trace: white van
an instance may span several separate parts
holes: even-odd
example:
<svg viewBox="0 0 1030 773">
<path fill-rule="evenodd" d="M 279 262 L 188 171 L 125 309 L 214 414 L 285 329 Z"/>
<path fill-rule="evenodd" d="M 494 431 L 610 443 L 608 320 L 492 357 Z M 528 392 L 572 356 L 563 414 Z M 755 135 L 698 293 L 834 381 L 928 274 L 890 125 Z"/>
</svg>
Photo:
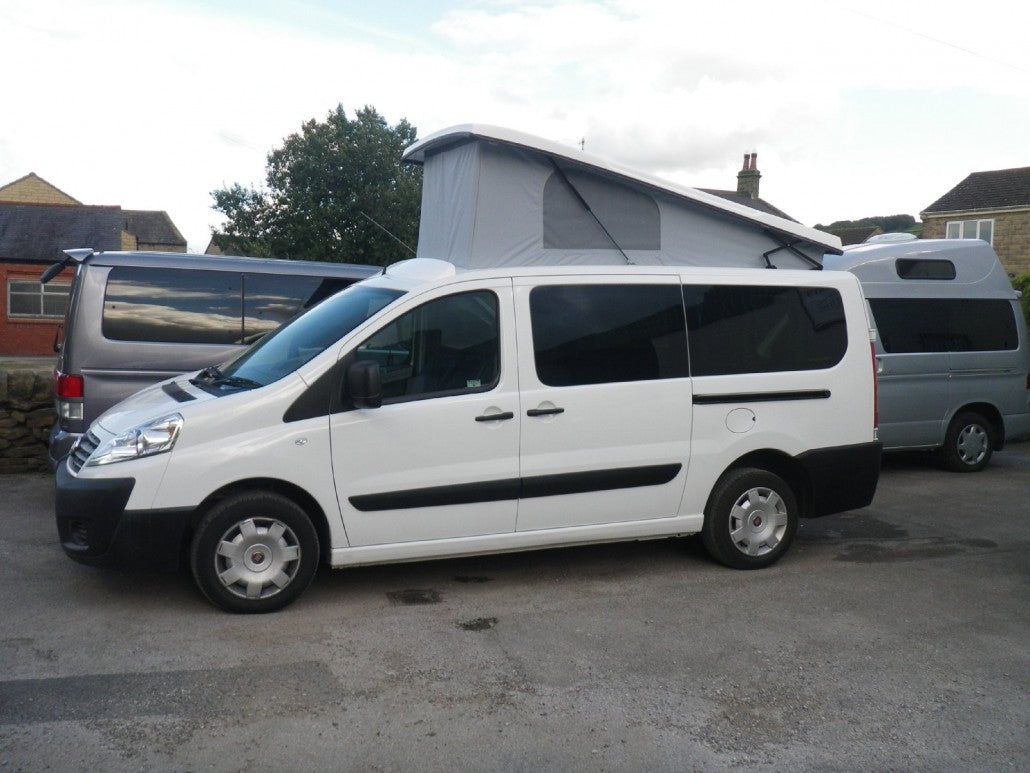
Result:
<svg viewBox="0 0 1030 773">
<path fill-rule="evenodd" d="M 1005 443 L 1030 434 L 1030 345 L 1017 294 L 991 246 L 978 239 L 896 241 L 898 234 L 873 237 L 881 241 L 846 248 L 843 255 L 825 255 L 824 267 L 853 272 L 860 280 L 878 331 L 876 354 L 879 383 L 879 436 L 885 450 L 937 449 L 946 468 L 961 472 L 979 472 Z"/>
<path fill-rule="evenodd" d="M 713 557 L 735 568 L 763 568 L 784 555 L 802 516 L 818 516 L 864 506 L 872 500 L 879 473 L 871 337 L 859 283 L 851 273 L 667 267 L 487 269 L 461 273 L 442 261 L 415 258 L 353 286 L 316 306 L 225 365 L 163 382 L 138 393 L 99 417 L 57 472 L 56 520 L 65 553 L 84 564 L 128 560 L 171 565 L 185 552 L 200 589 L 213 603 L 229 611 L 266 612 L 283 607 L 305 590 L 321 560 L 338 567 L 700 533 Z"/>
</svg>

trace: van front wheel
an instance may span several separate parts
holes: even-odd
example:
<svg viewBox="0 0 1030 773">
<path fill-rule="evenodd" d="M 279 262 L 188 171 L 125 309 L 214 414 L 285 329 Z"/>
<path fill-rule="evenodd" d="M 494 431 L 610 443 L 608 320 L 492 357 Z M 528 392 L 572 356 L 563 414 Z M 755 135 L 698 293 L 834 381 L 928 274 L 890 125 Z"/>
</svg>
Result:
<svg viewBox="0 0 1030 773">
<path fill-rule="evenodd" d="M 208 600 L 227 611 L 245 613 L 265 613 L 281 609 L 296 599 L 311 582 L 317 569 L 319 544 L 317 532 L 306 513 L 295 502 L 270 492 L 248 492 L 231 497 L 216 504 L 203 518 L 197 528 L 191 545 L 190 562 L 195 581 Z"/>
<path fill-rule="evenodd" d="M 973 411 L 965 411 L 955 416 L 948 428 L 942 452 L 944 466 L 949 470 L 957 472 L 974 472 L 982 470 L 988 463 L 994 450 L 993 427 L 980 413 Z"/>
<path fill-rule="evenodd" d="M 702 539 L 707 550 L 714 559 L 730 567 L 740 569 L 755 569 L 767 567 L 777 561 L 787 550 L 797 530 L 798 522 L 798 509 L 793 490 L 778 476 L 765 470 L 753 468 L 740 468 L 728 473 L 717 483 L 710 499 L 702 530 Z"/>
</svg>

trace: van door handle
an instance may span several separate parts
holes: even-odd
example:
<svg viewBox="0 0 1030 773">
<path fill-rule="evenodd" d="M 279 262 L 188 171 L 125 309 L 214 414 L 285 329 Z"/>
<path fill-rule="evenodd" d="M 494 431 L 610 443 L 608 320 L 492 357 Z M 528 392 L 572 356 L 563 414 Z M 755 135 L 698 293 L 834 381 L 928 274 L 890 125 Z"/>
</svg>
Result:
<svg viewBox="0 0 1030 773">
<path fill-rule="evenodd" d="M 561 414 L 564 412 L 564 408 L 556 407 L 543 409 L 531 409 L 527 410 L 527 416 L 532 417 Z"/>
<path fill-rule="evenodd" d="M 482 415 L 475 417 L 475 421 L 480 422 L 500 421 L 509 420 L 514 418 L 514 412 L 502 412 L 497 414 Z"/>
</svg>

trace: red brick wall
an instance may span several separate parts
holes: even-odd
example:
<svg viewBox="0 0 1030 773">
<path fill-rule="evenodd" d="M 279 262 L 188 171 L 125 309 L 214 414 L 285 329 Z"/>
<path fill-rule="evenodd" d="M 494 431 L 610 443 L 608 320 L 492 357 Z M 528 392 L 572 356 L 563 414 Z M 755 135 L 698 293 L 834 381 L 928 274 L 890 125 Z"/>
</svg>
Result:
<svg viewBox="0 0 1030 773">
<path fill-rule="evenodd" d="M 59 326 L 63 324 L 63 320 L 49 319 L 11 318 L 8 313 L 8 282 L 11 278 L 16 281 L 36 281 L 46 268 L 45 264 L 28 264 L 0 263 L 0 355 L 16 355 L 39 356 L 52 355 L 54 337 Z M 70 282 L 74 275 L 73 269 L 66 269 L 54 281 Z"/>
</svg>

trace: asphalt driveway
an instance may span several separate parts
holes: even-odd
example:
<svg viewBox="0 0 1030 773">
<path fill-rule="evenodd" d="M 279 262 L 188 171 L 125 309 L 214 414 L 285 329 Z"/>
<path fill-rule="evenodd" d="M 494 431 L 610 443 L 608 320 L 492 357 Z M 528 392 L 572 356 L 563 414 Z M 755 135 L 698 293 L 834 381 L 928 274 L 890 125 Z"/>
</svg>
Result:
<svg viewBox="0 0 1030 773">
<path fill-rule="evenodd" d="M 919 454 L 888 460 L 872 507 L 804 523 L 791 553 L 772 569 L 741 573 L 713 564 L 693 540 L 667 540 L 320 573 L 300 601 L 275 616 L 243 617 L 224 614 L 203 601 L 186 575 L 152 575 L 82 567 L 65 558 L 58 545 L 52 514 L 53 482 L 45 475 L 0 476 L 0 768 L 8 770 L 296 770 L 667 770 L 784 769 L 1030 770 L 1030 443 L 1010 445 L 983 474 L 964 475 L 941 472 Z"/>
</svg>

